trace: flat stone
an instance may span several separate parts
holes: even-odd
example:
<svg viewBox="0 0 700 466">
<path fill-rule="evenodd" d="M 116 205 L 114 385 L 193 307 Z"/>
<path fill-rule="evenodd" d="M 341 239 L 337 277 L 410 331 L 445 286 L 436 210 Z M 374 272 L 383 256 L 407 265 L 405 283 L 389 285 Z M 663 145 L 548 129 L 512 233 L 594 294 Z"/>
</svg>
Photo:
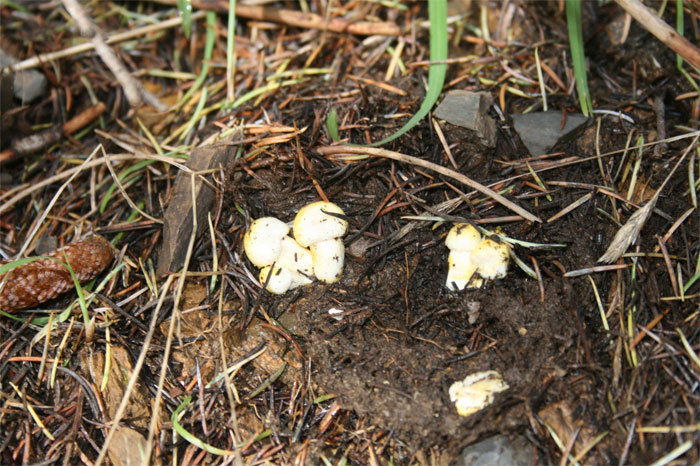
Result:
<svg viewBox="0 0 700 466">
<path fill-rule="evenodd" d="M 495 147 L 497 130 L 495 122 L 488 114 L 489 109 L 493 102 L 491 95 L 484 92 L 474 92 L 462 90 L 454 90 L 447 93 L 443 100 L 435 110 L 434 115 L 438 118 L 446 121 L 451 124 L 469 129 L 476 132 L 482 143 L 489 147 Z"/>
<path fill-rule="evenodd" d="M 539 465 L 542 461 L 532 462 L 538 459 L 533 456 L 534 451 L 532 446 L 523 436 L 517 436 L 511 439 L 504 435 L 497 435 L 471 445 L 463 449 L 460 455 L 452 464 L 452 466 L 522 466 Z"/>
<path fill-rule="evenodd" d="M 181 269 L 184 263 L 193 225 L 193 213 L 191 179 L 191 175 L 181 170 L 177 175 L 173 190 L 173 194 L 167 208 L 163 221 L 163 239 L 158 259 L 157 273 L 176 272 Z M 198 172 L 217 168 L 221 165 L 226 166 L 233 158 L 235 146 L 221 144 L 195 148 L 192 152 L 186 166 L 192 170 Z M 201 176 L 195 176 L 195 182 L 194 196 L 196 204 L 197 220 L 197 230 L 194 234 L 198 237 L 208 227 L 207 214 L 212 208 L 215 197 L 215 191 L 203 181 Z"/>
<path fill-rule="evenodd" d="M 36 70 L 24 70 L 14 74 L 13 85 L 13 92 L 15 97 L 21 100 L 23 104 L 28 103 L 43 95 L 45 92 L 47 84 L 47 80 L 45 76 Z M 0 68 L 15 64 L 19 60 L 0 49 Z"/>
<path fill-rule="evenodd" d="M 562 117 L 561 111 L 551 110 L 546 112 L 536 112 L 524 114 L 515 114 L 511 115 L 515 129 L 524 144 L 532 156 L 536 156 L 546 154 L 562 138 L 577 129 L 588 121 L 587 117 L 579 113 L 567 114 L 565 124 L 561 129 Z"/>
</svg>

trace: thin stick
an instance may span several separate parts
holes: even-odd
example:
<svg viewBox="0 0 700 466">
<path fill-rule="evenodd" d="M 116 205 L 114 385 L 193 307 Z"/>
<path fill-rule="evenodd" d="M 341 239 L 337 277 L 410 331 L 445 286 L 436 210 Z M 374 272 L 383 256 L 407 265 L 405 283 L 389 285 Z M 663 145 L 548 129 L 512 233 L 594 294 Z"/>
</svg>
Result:
<svg viewBox="0 0 700 466">
<path fill-rule="evenodd" d="M 7 211 L 20 200 L 50 184 L 69 177 L 82 170 L 96 166 L 102 165 L 108 162 L 131 160 L 153 160 L 171 164 L 179 169 L 191 173 L 190 169 L 170 158 L 156 155 L 149 155 L 134 153 L 136 154 L 124 154 L 110 155 L 109 158 L 102 158 L 87 161 L 78 167 L 72 168 L 44 180 L 35 184 L 28 184 L 22 185 L 19 189 L 11 192 L 18 192 L 12 198 L 7 201 L 0 204 L 0 214 Z"/>
<path fill-rule="evenodd" d="M 329 146 L 317 148 L 318 153 L 325 155 L 350 154 L 365 154 L 376 157 L 386 158 L 422 167 L 433 171 L 456 180 L 482 193 L 528 220 L 535 222 L 541 222 L 541 219 L 489 188 L 457 172 L 433 163 L 411 156 L 396 152 L 378 148 L 372 148 L 345 146 Z"/>
<path fill-rule="evenodd" d="M 97 53 L 105 64 L 112 72 L 117 80 L 121 85 L 129 103 L 133 107 L 137 106 L 143 101 L 147 103 L 160 112 L 164 112 L 169 108 L 155 96 L 146 90 L 137 79 L 130 74 L 112 48 L 106 44 L 104 35 L 101 29 L 92 21 L 87 12 L 77 0 L 63 0 L 63 4 L 79 27 L 81 34 L 86 37 L 89 37 Z"/>
<path fill-rule="evenodd" d="M 274 22 L 302 28 L 324 30 L 339 33 L 346 33 L 356 35 L 374 35 L 397 36 L 402 32 L 397 24 L 390 22 L 375 22 L 363 21 L 351 22 L 341 18 L 333 18 L 327 19 L 320 15 L 312 13 L 255 5 L 244 5 L 237 2 L 235 12 L 237 17 Z M 193 8 L 209 9 L 221 13 L 227 13 L 229 7 L 228 0 L 191 0 Z M 177 0 L 152 0 L 158 3 L 176 6 Z"/>
<path fill-rule="evenodd" d="M 677 53 L 697 69 L 700 70 L 700 50 L 678 33 L 638 0 L 614 0 L 646 29 L 667 46 Z"/>
<path fill-rule="evenodd" d="M 61 50 L 32 57 L 12 65 L 0 69 L 3 72 L 16 72 L 33 68 L 47 62 L 93 50 L 94 46 L 92 42 L 87 42 Z M 112 44 L 142 36 L 150 33 L 178 26 L 183 22 L 180 16 L 159 23 L 150 25 L 116 34 L 104 40 L 106 44 Z M 205 15 L 205 11 L 198 11 L 191 16 L 192 21 L 201 18 Z"/>
</svg>

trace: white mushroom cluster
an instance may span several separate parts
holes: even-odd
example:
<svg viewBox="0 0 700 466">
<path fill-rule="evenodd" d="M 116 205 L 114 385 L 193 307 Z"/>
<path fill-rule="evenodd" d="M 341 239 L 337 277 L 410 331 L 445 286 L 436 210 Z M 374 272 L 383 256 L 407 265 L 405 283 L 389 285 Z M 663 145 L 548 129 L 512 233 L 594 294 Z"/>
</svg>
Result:
<svg viewBox="0 0 700 466">
<path fill-rule="evenodd" d="M 478 288 L 483 284 L 483 279 L 491 280 L 506 277 L 510 253 L 508 245 L 489 238 L 482 239 L 480 232 L 472 225 L 468 223 L 458 223 L 453 226 L 446 238 L 446 245 L 450 251 L 448 259 L 448 273 L 446 281 L 447 288 L 453 291 L 462 291 L 465 287 Z"/>
<path fill-rule="evenodd" d="M 468 416 L 484 408 L 493 402 L 495 394 L 499 393 L 508 389 L 509 387 L 498 372 L 490 370 L 472 374 L 464 378 L 464 380 L 455 382 L 450 386 L 449 391 L 450 400 L 455 403 L 456 410 L 460 416 Z"/>
<path fill-rule="evenodd" d="M 290 227 L 279 219 L 272 217 L 259 218 L 252 222 L 244 237 L 244 249 L 250 261 L 260 269 L 259 281 L 271 293 L 282 294 L 289 290 L 312 283 L 313 277 L 327 283 L 334 283 L 341 277 L 344 264 L 344 246 L 341 238 L 347 231 L 348 223 L 344 218 L 344 211 L 334 203 L 320 201 L 308 205 L 302 208 L 295 217 L 292 230 L 293 238 L 289 235 Z"/>
</svg>

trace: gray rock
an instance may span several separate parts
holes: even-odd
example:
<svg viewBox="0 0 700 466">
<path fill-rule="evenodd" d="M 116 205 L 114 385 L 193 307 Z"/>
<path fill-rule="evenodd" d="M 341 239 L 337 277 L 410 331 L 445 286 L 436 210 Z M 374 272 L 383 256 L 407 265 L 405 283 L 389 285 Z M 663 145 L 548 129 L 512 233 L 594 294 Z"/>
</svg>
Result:
<svg viewBox="0 0 700 466">
<path fill-rule="evenodd" d="M 497 435 L 471 445 L 463 449 L 460 455 L 452 464 L 452 466 L 527 466 L 535 464 L 541 464 L 541 461 L 533 463 L 536 459 L 533 454 L 533 447 L 523 436 L 517 436 L 511 440 L 507 436 L 501 435 Z"/>
<path fill-rule="evenodd" d="M 44 75 L 35 70 L 24 70 L 14 74 L 14 79 L 13 84 L 15 97 L 21 100 L 23 104 L 30 102 L 44 94 L 47 84 L 47 80 Z M 0 68 L 15 64 L 18 60 L 0 48 Z"/>
<path fill-rule="evenodd" d="M 562 116 L 561 112 L 555 110 L 551 110 L 547 112 L 536 112 L 525 114 L 517 114 L 511 115 L 514 123 L 514 128 L 527 148 L 531 155 L 536 156 L 545 154 L 563 137 L 575 130 L 588 121 L 587 117 L 581 114 L 567 114 L 565 124 L 563 129 L 561 129 Z"/>
<path fill-rule="evenodd" d="M 488 111 L 493 101 L 489 93 L 481 92 L 474 92 L 462 90 L 454 90 L 447 93 L 445 97 L 435 111 L 435 116 L 448 122 L 454 125 L 459 126 L 475 131 L 483 144 L 489 147 L 495 147 L 496 137 L 496 125 L 492 118 L 488 116 Z"/>
</svg>

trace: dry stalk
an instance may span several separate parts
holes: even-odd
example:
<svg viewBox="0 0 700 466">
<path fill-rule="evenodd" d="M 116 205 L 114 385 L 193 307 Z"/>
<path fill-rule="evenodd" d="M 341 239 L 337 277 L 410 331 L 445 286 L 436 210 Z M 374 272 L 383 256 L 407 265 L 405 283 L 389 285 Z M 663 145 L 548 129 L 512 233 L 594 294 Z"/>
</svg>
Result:
<svg viewBox="0 0 700 466">
<path fill-rule="evenodd" d="M 534 222 L 542 222 L 539 218 L 493 190 L 475 181 L 460 173 L 422 159 L 397 152 L 376 148 L 371 148 L 347 146 L 330 146 L 317 148 L 318 153 L 325 155 L 354 154 L 364 154 L 376 157 L 386 158 L 413 165 L 419 166 L 433 171 L 456 180 L 482 193 L 528 220 Z"/>
<path fill-rule="evenodd" d="M 81 4 L 76 0 L 63 0 L 63 4 L 76 22 L 83 36 L 90 38 L 97 53 L 103 61 L 112 72 L 123 88 L 130 105 L 134 107 L 138 106 L 142 100 L 150 105 L 160 112 L 166 112 L 168 107 L 164 104 L 155 96 L 146 90 L 128 71 L 117 56 L 113 49 L 106 44 L 104 35 L 99 27 L 94 24 Z"/>
<path fill-rule="evenodd" d="M 650 201 L 643 207 L 635 212 L 628 220 L 618 231 L 606 251 L 604 255 L 599 258 L 597 262 L 605 262 L 610 263 L 615 261 L 621 257 L 630 245 L 634 243 L 655 205 L 658 199 L 660 194 L 665 186 L 697 141 L 700 135 L 696 135 L 691 143 L 667 176 Z"/>
<path fill-rule="evenodd" d="M 700 50 L 689 41 L 680 35 L 648 8 L 638 0 L 616 0 L 616 2 L 632 16 L 645 28 L 667 46 L 677 53 L 697 69 L 700 70 Z"/>
</svg>

